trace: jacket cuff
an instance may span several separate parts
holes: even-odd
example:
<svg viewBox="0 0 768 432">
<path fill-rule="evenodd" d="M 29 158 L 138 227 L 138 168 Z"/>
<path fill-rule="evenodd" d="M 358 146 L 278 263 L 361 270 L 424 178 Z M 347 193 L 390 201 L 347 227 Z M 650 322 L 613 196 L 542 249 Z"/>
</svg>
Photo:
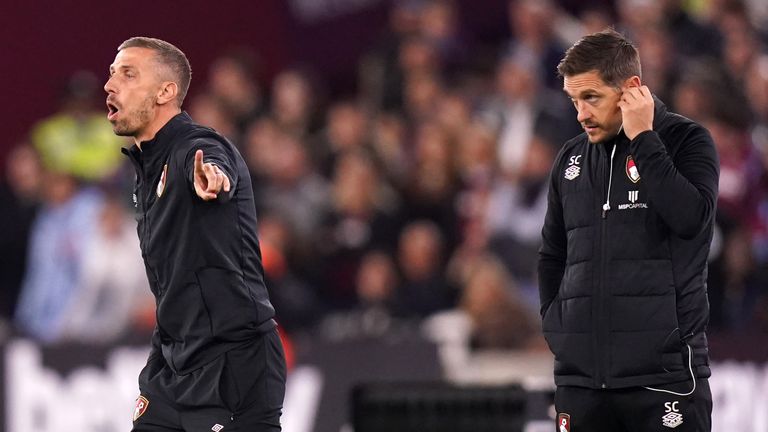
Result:
<svg viewBox="0 0 768 432">
<path fill-rule="evenodd" d="M 657 151 L 666 153 L 666 149 L 657 132 L 652 130 L 648 130 L 640 133 L 634 139 L 630 141 L 630 151 L 633 156 L 636 156 L 640 153 L 649 154 L 657 152 Z"/>
</svg>

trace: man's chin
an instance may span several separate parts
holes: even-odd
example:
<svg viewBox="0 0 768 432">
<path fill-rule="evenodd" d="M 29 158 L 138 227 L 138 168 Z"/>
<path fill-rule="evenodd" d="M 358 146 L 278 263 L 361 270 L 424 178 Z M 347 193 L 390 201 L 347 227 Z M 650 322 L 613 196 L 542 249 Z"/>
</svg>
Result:
<svg viewBox="0 0 768 432">
<path fill-rule="evenodd" d="M 113 125 L 113 132 L 116 134 L 114 135 L 128 137 L 134 136 L 135 132 L 119 125 Z"/>
<path fill-rule="evenodd" d="M 600 133 L 592 134 L 587 133 L 587 137 L 590 143 L 594 144 L 598 144 L 604 141 L 605 141 L 605 135 L 604 133 Z"/>
<path fill-rule="evenodd" d="M 606 142 L 611 140 L 616 137 L 616 134 L 611 134 L 602 130 L 598 133 L 591 134 L 587 133 L 587 136 L 590 143 L 594 144 L 598 144 Z"/>
</svg>

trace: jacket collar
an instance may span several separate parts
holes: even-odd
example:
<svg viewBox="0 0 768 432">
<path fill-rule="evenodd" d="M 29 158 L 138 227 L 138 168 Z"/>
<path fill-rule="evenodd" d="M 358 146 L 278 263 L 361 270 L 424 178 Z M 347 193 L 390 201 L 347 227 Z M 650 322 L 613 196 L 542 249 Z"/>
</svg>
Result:
<svg viewBox="0 0 768 432">
<path fill-rule="evenodd" d="M 654 109 L 653 130 L 659 130 L 660 127 L 666 116 L 668 111 L 666 105 L 655 95 L 653 95 L 654 105 Z"/>
<path fill-rule="evenodd" d="M 169 120 L 157 133 L 153 139 L 141 143 L 141 148 L 135 144 L 128 148 L 121 148 L 122 153 L 129 157 L 136 166 L 138 171 L 141 160 L 151 160 L 159 156 L 166 145 L 185 125 L 193 122 L 187 112 L 183 111 Z"/>
<path fill-rule="evenodd" d="M 192 122 L 191 117 L 183 110 L 182 112 L 176 115 L 167 122 L 156 134 L 152 139 L 141 143 L 141 151 L 145 157 L 150 157 L 161 151 L 162 144 L 168 142 L 187 124 Z"/>
</svg>

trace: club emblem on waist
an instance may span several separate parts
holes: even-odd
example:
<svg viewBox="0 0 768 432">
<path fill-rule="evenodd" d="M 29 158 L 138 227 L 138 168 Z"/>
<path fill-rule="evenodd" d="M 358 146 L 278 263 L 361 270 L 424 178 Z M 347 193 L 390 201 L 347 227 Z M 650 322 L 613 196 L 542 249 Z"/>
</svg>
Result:
<svg viewBox="0 0 768 432">
<path fill-rule="evenodd" d="M 560 413 L 557 420 L 558 432 L 571 432 L 571 424 L 570 415 L 565 413 Z"/>
<path fill-rule="evenodd" d="M 156 192 L 157 198 L 161 197 L 164 191 L 166 184 L 168 165 L 166 164 L 165 163 L 162 174 L 157 186 Z"/>
<path fill-rule="evenodd" d="M 581 168 L 579 167 L 581 155 L 571 156 L 569 160 L 569 166 L 565 169 L 564 176 L 567 180 L 573 180 L 579 176 Z"/>
<path fill-rule="evenodd" d="M 678 407 L 679 401 L 672 402 L 665 402 L 665 414 L 662 418 L 662 425 L 668 428 L 675 428 L 679 426 L 683 423 L 683 416 L 680 412 Z"/>
<path fill-rule="evenodd" d="M 637 183 L 641 178 L 639 172 L 635 163 L 632 156 L 628 155 L 626 162 L 626 173 L 628 177 L 633 183 Z"/>
<path fill-rule="evenodd" d="M 137 421 L 146 411 L 148 407 L 149 403 L 148 399 L 143 396 L 139 396 L 136 401 L 136 404 L 133 415 L 133 422 Z"/>
</svg>

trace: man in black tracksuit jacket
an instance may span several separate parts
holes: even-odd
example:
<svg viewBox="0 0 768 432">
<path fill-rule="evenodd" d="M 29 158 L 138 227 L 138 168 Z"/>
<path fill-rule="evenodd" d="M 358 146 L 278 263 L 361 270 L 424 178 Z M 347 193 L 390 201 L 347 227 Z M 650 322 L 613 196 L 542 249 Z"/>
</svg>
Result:
<svg viewBox="0 0 768 432">
<path fill-rule="evenodd" d="M 117 135 L 132 136 L 137 144 L 124 151 L 136 168 L 135 201 L 141 250 L 152 291 L 157 300 L 157 320 L 149 359 L 139 378 L 140 395 L 134 413 L 134 431 L 280 431 L 279 420 L 284 392 L 285 368 L 282 347 L 273 318 L 274 312 L 266 291 L 256 230 L 256 216 L 248 170 L 236 148 L 214 130 L 197 125 L 179 108 L 189 83 L 189 65 L 182 51 L 166 42 L 150 38 L 131 38 L 120 46 L 106 86 L 109 118 Z"/>
<path fill-rule="evenodd" d="M 640 83 L 640 63 L 635 47 L 620 34 L 609 30 L 584 37 L 568 50 L 558 69 L 564 80 L 564 89 L 572 100 L 585 133 L 569 140 L 558 154 L 551 173 L 548 208 L 542 234 L 539 268 L 541 307 L 545 337 L 555 357 L 557 431 L 710 431 L 711 404 L 706 330 L 709 309 L 706 289 L 707 259 L 713 228 L 718 180 L 718 160 L 712 140 L 705 128 L 670 111 Z"/>
</svg>

